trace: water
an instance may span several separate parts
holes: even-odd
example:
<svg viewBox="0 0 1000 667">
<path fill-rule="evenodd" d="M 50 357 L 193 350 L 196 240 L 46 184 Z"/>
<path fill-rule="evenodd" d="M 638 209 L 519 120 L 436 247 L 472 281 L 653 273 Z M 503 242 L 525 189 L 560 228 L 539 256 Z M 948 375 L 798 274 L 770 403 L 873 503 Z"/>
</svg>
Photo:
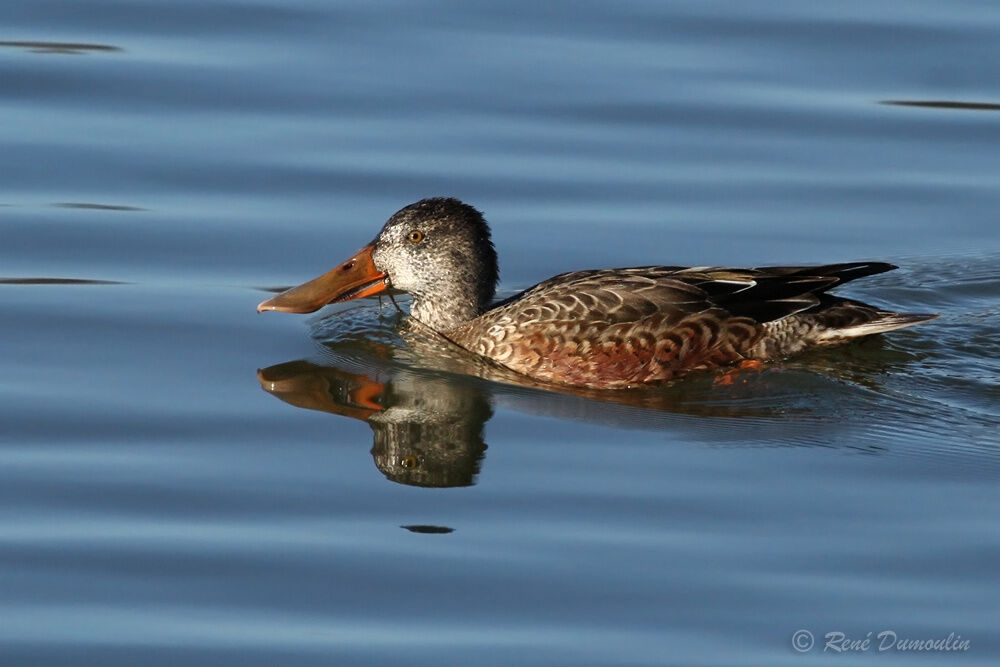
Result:
<svg viewBox="0 0 1000 667">
<path fill-rule="evenodd" d="M 999 653 L 997 582 L 1000 394 L 1000 257 L 997 122 L 1000 10 L 991 3 L 520 3 L 475 8 L 465 3 L 47 1 L 0 5 L 0 305 L 0 399 L 0 660 L 5 664 L 791 665 L 851 660 L 823 650 L 825 633 L 970 640 L 962 663 L 994 664 Z M 394 334 L 395 310 L 372 300 L 337 306 L 307 318 L 253 312 L 267 289 L 297 283 L 333 266 L 371 238 L 388 215 L 413 200 L 438 193 L 459 196 L 485 211 L 494 228 L 505 294 L 564 270 L 659 263 L 752 265 L 882 259 L 903 268 L 853 285 L 843 293 L 904 310 L 941 312 L 942 318 L 910 330 L 784 362 L 725 387 L 706 377 L 612 401 L 471 377 L 407 349 Z M 872 648 L 862 658 L 886 664 L 940 664 L 952 655 Z M 816 644 L 804 658 L 791 645 L 799 629 L 812 631 Z"/>
</svg>

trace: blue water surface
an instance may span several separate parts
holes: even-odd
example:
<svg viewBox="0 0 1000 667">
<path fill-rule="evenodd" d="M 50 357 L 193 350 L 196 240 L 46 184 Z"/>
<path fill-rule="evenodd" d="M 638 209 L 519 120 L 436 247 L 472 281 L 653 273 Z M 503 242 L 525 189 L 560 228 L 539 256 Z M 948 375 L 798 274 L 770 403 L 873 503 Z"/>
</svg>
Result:
<svg viewBox="0 0 1000 667">
<path fill-rule="evenodd" d="M 7 0 L 0 4 L 0 337 L 0 663 L 14 665 L 612 665 L 995 664 L 1000 653 L 997 553 L 1000 548 L 1000 187 L 1000 6 L 986 2 L 510 2 L 506 3 L 175 0 Z M 392 305 L 369 300 L 330 307 L 309 318 L 254 312 L 268 290 L 310 279 L 354 253 L 399 207 L 433 194 L 458 196 L 485 211 L 498 249 L 504 295 L 565 270 L 655 264 L 755 266 L 878 259 L 902 268 L 849 286 L 842 293 L 897 309 L 943 315 L 919 327 L 781 362 L 727 385 L 699 376 L 649 394 L 604 399 L 464 376 L 402 350 Z M 903 639 L 956 639 L 950 650 L 857 649 L 851 659 L 827 646 L 828 632 L 860 640 L 886 630 Z"/>
</svg>

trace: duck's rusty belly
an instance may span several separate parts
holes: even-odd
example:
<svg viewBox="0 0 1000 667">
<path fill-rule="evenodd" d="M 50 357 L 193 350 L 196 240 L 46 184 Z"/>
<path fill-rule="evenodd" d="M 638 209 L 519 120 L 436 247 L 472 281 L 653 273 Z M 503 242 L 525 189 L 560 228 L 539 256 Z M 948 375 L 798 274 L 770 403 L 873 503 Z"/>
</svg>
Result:
<svg viewBox="0 0 1000 667">
<path fill-rule="evenodd" d="M 538 322 L 524 324 L 505 317 L 476 331 L 470 328 L 456 334 L 457 342 L 472 351 L 520 373 L 547 382 L 598 388 L 621 388 L 671 380 L 690 371 L 725 366 L 744 359 L 761 335 L 761 326 L 746 318 L 721 318 L 708 314 L 697 314 L 679 318 L 660 315 L 629 323 Z"/>
</svg>

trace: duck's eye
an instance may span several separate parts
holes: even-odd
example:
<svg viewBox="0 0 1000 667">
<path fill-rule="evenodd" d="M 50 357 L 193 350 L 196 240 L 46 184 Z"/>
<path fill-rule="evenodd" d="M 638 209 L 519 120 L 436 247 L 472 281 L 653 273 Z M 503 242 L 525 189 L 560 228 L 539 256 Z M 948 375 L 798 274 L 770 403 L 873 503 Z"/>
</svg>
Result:
<svg viewBox="0 0 1000 667">
<path fill-rule="evenodd" d="M 408 240 L 415 244 L 420 242 L 424 239 L 424 235 L 422 231 L 418 230 L 412 230 L 408 235 Z"/>
<path fill-rule="evenodd" d="M 408 469 L 412 469 L 417 466 L 419 461 L 415 455 L 410 454 L 402 458 L 399 463 L 403 468 Z"/>
</svg>

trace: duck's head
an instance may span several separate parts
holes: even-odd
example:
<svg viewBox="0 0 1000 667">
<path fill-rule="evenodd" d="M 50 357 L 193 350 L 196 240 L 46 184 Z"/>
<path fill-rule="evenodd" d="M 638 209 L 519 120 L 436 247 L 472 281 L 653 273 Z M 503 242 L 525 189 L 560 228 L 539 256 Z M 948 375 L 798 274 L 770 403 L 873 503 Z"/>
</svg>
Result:
<svg viewBox="0 0 1000 667">
<path fill-rule="evenodd" d="M 292 288 L 258 305 L 258 312 L 269 310 L 300 313 L 313 312 L 327 304 L 376 294 L 390 287 L 413 294 L 411 316 L 439 331 L 446 331 L 481 314 L 493 298 L 498 277 L 497 259 L 488 227 L 481 213 L 471 206 L 452 198 L 428 198 L 407 206 L 391 216 L 375 239 L 352 257 L 324 275 L 297 287 Z"/>
</svg>

